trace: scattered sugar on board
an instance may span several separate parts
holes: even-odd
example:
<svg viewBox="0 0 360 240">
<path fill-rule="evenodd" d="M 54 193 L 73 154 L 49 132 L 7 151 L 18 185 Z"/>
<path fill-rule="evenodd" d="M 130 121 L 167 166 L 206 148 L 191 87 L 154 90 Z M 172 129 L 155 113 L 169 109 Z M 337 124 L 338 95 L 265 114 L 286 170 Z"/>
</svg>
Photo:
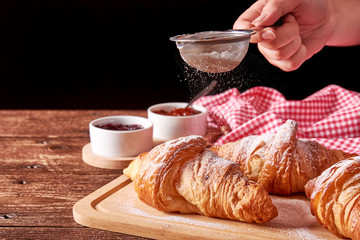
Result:
<svg viewBox="0 0 360 240">
<path fill-rule="evenodd" d="M 228 220 L 213 218 L 204 220 L 203 216 L 193 214 L 193 215 L 177 213 L 166 213 L 158 211 L 142 202 L 138 199 L 135 192 L 131 189 L 126 190 L 126 193 L 119 194 L 119 192 L 105 199 L 100 205 L 104 203 L 106 207 L 102 207 L 102 211 L 113 214 L 117 212 L 135 216 L 140 216 L 142 220 L 152 224 L 160 225 L 165 231 L 172 231 L 168 229 L 175 224 L 187 224 L 195 227 L 212 229 L 221 232 L 222 236 L 231 239 L 235 233 L 255 236 L 259 236 L 259 232 L 263 232 L 264 236 L 269 233 L 280 235 L 283 239 L 320 240 L 324 239 L 324 237 L 319 236 L 317 232 L 310 229 L 321 227 L 315 217 L 311 215 L 310 210 L 309 203 L 303 195 L 292 197 L 287 197 L 271 196 L 274 204 L 278 209 L 279 216 L 264 224 L 250 224 Z M 228 231 L 229 237 L 225 232 Z M 130 198 L 134 200 L 129 201 Z"/>
<path fill-rule="evenodd" d="M 259 228 L 253 228 L 254 224 L 249 224 L 249 228 L 246 227 L 247 223 L 242 223 L 238 226 L 232 220 L 230 225 L 228 220 L 214 218 L 203 222 L 202 216 L 196 214 L 192 215 L 177 213 L 166 213 L 158 211 L 146 205 L 137 199 L 134 201 L 128 201 L 129 196 L 121 195 L 116 195 L 112 200 L 109 198 L 111 206 L 106 207 L 112 211 L 110 212 L 118 211 L 126 214 L 140 216 L 143 221 L 146 221 L 152 224 L 162 224 L 169 227 L 170 222 L 182 224 L 187 224 L 192 226 L 217 230 L 221 231 L 225 235 L 226 231 L 233 232 L 237 232 L 249 235 L 258 235 L 257 232 L 264 232 L 264 235 L 269 230 L 278 232 L 285 239 L 318 240 L 324 239 L 312 232 L 310 228 L 318 226 L 316 218 L 311 215 L 308 201 L 301 199 L 297 199 L 284 197 L 272 196 L 274 205 L 278 208 L 279 214 L 278 216 L 267 223 L 259 225 Z M 231 238 L 230 234 L 227 239 Z"/>
<path fill-rule="evenodd" d="M 228 220 L 213 218 L 210 219 L 210 221 L 204 221 L 200 218 L 204 217 L 196 214 L 190 214 L 191 216 L 189 218 L 189 214 L 173 213 L 167 213 L 156 210 L 146 205 L 137 199 L 134 201 L 128 201 L 129 196 L 121 195 L 114 195 L 104 200 L 106 203 L 106 208 L 109 213 L 119 212 L 131 215 L 141 216 L 142 221 L 146 221 L 152 224 L 161 224 L 170 225 L 167 222 L 177 223 L 182 224 L 186 224 L 197 227 L 213 229 L 219 230 L 223 236 L 226 236 L 226 239 L 230 239 L 233 237 L 231 235 L 227 235 L 226 231 L 233 232 L 239 232 L 239 228 L 236 227 L 236 225 L 229 225 Z M 241 227 L 241 232 L 245 234 L 254 234 L 254 230 Z"/>
<path fill-rule="evenodd" d="M 317 240 L 322 239 L 326 240 L 323 238 L 319 238 L 321 237 L 317 236 L 311 232 L 310 231 L 309 229 L 298 229 L 294 231 L 293 235 L 295 235 L 299 237 L 300 239 L 309 240 Z"/>
<path fill-rule="evenodd" d="M 186 224 L 199 227 L 206 228 L 217 229 L 222 231 L 221 235 L 227 239 L 237 239 L 239 238 L 230 235 L 225 231 L 234 232 L 239 230 L 230 226 L 219 223 L 207 222 L 202 221 L 191 218 L 184 216 L 180 216 L 179 217 L 180 213 L 160 213 L 159 215 L 153 214 L 148 213 L 138 208 L 126 206 L 122 206 L 121 209 L 124 213 L 129 213 L 127 214 L 141 216 L 143 221 L 147 221 L 153 224 L 164 224 L 164 228 L 168 229 L 172 224 L 162 222 L 166 221 L 174 223 Z M 248 234 L 252 233 L 251 231 L 247 233 L 246 231 L 241 231 Z M 160 222 L 155 220 L 161 220 Z"/>
<path fill-rule="evenodd" d="M 318 237 L 315 233 L 311 232 L 310 227 L 318 225 L 318 223 L 315 217 L 311 215 L 309 203 L 308 201 L 298 199 L 294 199 L 283 197 L 274 197 L 273 195 L 272 199 L 274 204 L 278 209 L 279 213 L 277 217 L 265 224 L 272 228 L 276 228 L 283 235 L 285 235 L 289 238 L 307 240 L 321 240 L 324 238 Z"/>
<path fill-rule="evenodd" d="M 201 221 L 187 217 L 179 216 L 181 214 L 177 213 L 161 213 L 162 216 L 158 215 L 150 214 L 138 208 L 123 205 L 123 206 L 120 207 L 123 212 L 131 214 L 149 218 L 149 219 L 153 219 L 166 220 L 166 221 L 182 223 L 191 225 L 198 226 L 215 229 L 233 231 L 238 229 L 235 228 L 230 227 L 232 226 L 222 224 L 220 223 L 207 222 Z"/>
<path fill-rule="evenodd" d="M 274 205 L 278 208 L 279 213 L 277 218 L 271 220 L 272 225 L 276 225 L 279 227 L 297 227 L 295 228 L 304 227 L 308 227 L 318 223 L 315 217 L 311 215 L 309 203 L 303 200 L 286 198 L 277 198 L 273 197 L 273 201 Z"/>
</svg>

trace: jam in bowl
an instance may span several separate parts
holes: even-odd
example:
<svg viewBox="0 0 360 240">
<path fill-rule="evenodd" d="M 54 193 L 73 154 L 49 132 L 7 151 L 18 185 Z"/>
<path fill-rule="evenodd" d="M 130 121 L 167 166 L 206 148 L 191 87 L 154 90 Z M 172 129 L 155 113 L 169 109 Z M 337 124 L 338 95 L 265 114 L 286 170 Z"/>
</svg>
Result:
<svg viewBox="0 0 360 240">
<path fill-rule="evenodd" d="M 138 124 L 130 124 L 112 123 L 102 123 L 104 124 L 99 124 L 94 126 L 96 127 L 108 130 L 123 131 L 130 131 L 142 129 L 144 128 L 142 125 Z"/>
<path fill-rule="evenodd" d="M 167 103 L 163 103 L 154 105 L 148 108 L 148 117 L 153 123 L 153 139 L 155 143 L 159 143 L 174 139 L 185 136 L 194 135 L 199 135 L 204 136 L 206 132 L 207 126 L 207 109 L 201 106 L 193 105 L 191 109 L 187 108 L 186 109 L 187 103 L 183 102 L 171 102 Z"/>
<path fill-rule="evenodd" d="M 117 158 L 128 157 L 134 157 L 141 153 L 148 151 L 153 147 L 153 142 L 152 138 L 153 132 L 153 124 L 149 119 L 136 116 L 128 116 L 122 115 L 120 116 L 111 116 L 99 118 L 92 121 L 89 125 L 91 149 L 93 153 L 105 157 Z"/>
<path fill-rule="evenodd" d="M 158 114 L 172 116 L 188 116 L 198 114 L 202 112 L 191 107 L 186 107 L 184 108 L 173 108 L 173 109 L 168 111 L 164 110 L 153 110 L 153 112 Z"/>
</svg>

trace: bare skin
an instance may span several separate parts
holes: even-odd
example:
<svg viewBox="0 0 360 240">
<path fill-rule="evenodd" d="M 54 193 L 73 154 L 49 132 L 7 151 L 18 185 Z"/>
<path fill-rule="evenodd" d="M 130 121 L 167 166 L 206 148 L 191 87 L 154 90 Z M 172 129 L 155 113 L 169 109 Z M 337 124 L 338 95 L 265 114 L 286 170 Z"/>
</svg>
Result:
<svg viewBox="0 0 360 240">
<path fill-rule="evenodd" d="M 252 43 L 258 43 L 259 50 L 270 63 L 285 71 L 292 71 L 297 69 L 308 59 L 318 52 L 325 46 L 350 46 L 360 44 L 360 0 L 258 0 L 237 19 L 233 27 L 235 29 L 243 29 L 254 28 L 260 30 L 250 38 Z M 279 27 L 267 27 L 272 25 L 282 17 L 282 25 Z"/>
</svg>

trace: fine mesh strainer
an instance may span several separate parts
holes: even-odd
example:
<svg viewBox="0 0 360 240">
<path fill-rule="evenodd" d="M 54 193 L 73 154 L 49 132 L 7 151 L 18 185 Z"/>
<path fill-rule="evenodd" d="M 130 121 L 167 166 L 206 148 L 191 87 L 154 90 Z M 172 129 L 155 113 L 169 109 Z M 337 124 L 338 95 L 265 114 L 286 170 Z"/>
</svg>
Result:
<svg viewBox="0 0 360 240">
<path fill-rule="evenodd" d="M 250 30 L 227 30 L 225 31 L 212 31 L 200 32 L 192 34 L 185 34 L 172 37 L 169 39 L 175 42 L 180 52 L 180 54 L 184 61 L 191 66 L 201 71 L 212 73 L 217 73 L 230 71 L 239 65 L 247 53 L 250 37 L 256 31 Z"/>
</svg>

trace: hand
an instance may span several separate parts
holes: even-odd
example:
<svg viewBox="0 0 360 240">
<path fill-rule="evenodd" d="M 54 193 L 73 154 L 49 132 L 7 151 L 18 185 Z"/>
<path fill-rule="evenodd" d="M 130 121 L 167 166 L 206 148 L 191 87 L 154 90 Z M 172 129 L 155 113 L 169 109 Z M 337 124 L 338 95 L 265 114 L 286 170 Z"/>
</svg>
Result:
<svg viewBox="0 0 360 240">
<path fill-rule="evenodd" d="M 264 28 L 251 37 L 251 43 L 258 43 L 259 50 L 270 63 L 285 71 L 292 71 L 297 69 L 308 59 L 323 48 L 332 36 L 334 29 L 334 11 L 332 6 L 328 0 L 319 0 L 315 1 L 309 0 L 258 0 L 247 10 L 240 16 L 234 24 L 234 29 Z M 282 17 L 283 23 L 280 27 L 266 27 L 272 25 Z"/>
</svg>

